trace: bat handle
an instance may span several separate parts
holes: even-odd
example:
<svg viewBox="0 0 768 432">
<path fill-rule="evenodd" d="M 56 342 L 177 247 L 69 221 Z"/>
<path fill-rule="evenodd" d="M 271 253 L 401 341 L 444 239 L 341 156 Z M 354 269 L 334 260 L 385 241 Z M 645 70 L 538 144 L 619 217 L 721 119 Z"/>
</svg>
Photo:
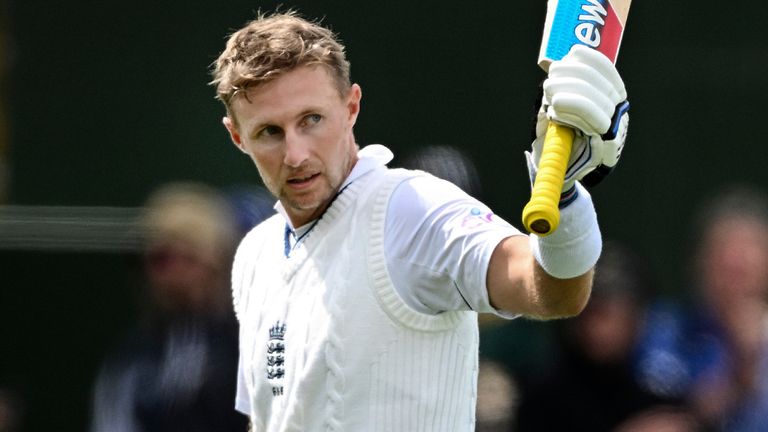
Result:
<svg viewBox="0 0 768 432">
<path fill-rule="evenodd" d="M 537 172 L 533 185 L 530 199 L 523 210 L 522 218 L 525 228 L 530 232 L 542 236 L 548 235 L 555 231 L 559 224 L 559 202 L 564 182 L 564 178 L 572 147 L 574 135 L 572 128 L 554 123 L 550 121 L 547 129 Z"/>
</svg>

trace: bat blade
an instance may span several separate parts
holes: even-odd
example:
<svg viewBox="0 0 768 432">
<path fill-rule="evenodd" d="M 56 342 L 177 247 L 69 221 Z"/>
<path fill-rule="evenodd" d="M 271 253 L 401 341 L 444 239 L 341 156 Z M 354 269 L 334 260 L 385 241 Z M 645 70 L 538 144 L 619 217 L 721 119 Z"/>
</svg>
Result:
<svg viewBox="0 0 768 432">
<path fill-rule="evenodd" d="M 547 14 L 538 62 L 539 66 L 546 71 L 552 61 L 558 60 L 565 56 L 573 45 L 580 44 L 596 49 L 606 55 L 615 64 L 626 23 L 631 0 L 548 0 Z"/>
</svg>

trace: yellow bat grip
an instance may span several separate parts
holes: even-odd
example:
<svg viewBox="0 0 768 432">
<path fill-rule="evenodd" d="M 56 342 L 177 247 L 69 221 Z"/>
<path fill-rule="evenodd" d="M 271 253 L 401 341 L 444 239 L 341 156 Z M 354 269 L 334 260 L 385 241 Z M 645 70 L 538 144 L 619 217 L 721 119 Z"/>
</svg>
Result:
<svg viewBox="0 0 768 432">
<path fill-rule="evenodd" d="M 572 128 L 549 122 L 535 180 L 532 188 L 530 200 L 524 208 L 522 218 L 525 228 L 530 232 L 542 236 L 550 235 L 558 227 L 560 215 L 558 206 L 564 182 L 565 173 L 570 156 L 574 137 L 574 132 Z"/>
</svg>

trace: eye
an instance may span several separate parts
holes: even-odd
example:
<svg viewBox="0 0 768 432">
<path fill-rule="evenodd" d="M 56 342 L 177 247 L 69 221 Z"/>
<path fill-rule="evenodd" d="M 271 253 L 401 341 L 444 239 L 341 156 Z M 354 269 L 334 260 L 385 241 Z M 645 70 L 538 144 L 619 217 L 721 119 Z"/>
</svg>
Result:
<svg viewBox="0 0 768 432">
<path fill-rule="evenodd" d="M 304 126 L 310 126 L 314 125 L 318 123 L 322 120 L 322 116 L 319 114 L 308 114 L 304 119 Z"/>
<path fill-rule="evenodd" d="M 272 137 L 278 135 L 282 133 L 282 129 L 281 128 L 276 126 L 268 125 L 259 131 L 258 135 L 264 137 Z"/>
</svg>

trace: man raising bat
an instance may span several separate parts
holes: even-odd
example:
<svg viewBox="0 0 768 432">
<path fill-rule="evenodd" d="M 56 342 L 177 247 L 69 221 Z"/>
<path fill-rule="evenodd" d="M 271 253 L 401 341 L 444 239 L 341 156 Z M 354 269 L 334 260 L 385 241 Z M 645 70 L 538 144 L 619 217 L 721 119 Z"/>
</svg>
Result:
<svg viewBox="0 0 768 432">
<path fill-rule="evenodd" d="M 589 298 L 593 266 L 601 251 L 601 236 L 590 196 L 577 182 L 621 144 L 598 137 L 609 129 L 616 105 L 625 98 L 624 86 L 614 66 L 597 51 L 578 49 L 553 65 L 546 86 L 544 117 L 580 128 L 582 139 L 575 142 L 576 151 L 588 155 L 569 181 L 575 188 L 561 212 L 559 228 L 547 238 L 527 236 L 494 214 L 492 210 L 452 184 L 422 172 L 386 167 L 394 155 L 382 145 L 359 147 L 352 130 L 361 111 L 362 86 L 351 82 L 344 47 L 330 30 L 290 12 L 259 16 L 230 37 L 213 70 L 213 84 L 227 111 L 223 122 L 237 148 L 253 159 L 263 182 L 277 199 L 277 214 L 252 230 L 241 243 L 232 269 L 234 308 L 240 324 L 240 370 L 236 409 L 250 417 L 254 431 L 473 431 L 478 357 L 477 313 L 490 313 L 509 318 L 524 316 L 546 319 L 578 315 Z M 536 164 L 536 146 L 530 158 Z"/>
</svg>

